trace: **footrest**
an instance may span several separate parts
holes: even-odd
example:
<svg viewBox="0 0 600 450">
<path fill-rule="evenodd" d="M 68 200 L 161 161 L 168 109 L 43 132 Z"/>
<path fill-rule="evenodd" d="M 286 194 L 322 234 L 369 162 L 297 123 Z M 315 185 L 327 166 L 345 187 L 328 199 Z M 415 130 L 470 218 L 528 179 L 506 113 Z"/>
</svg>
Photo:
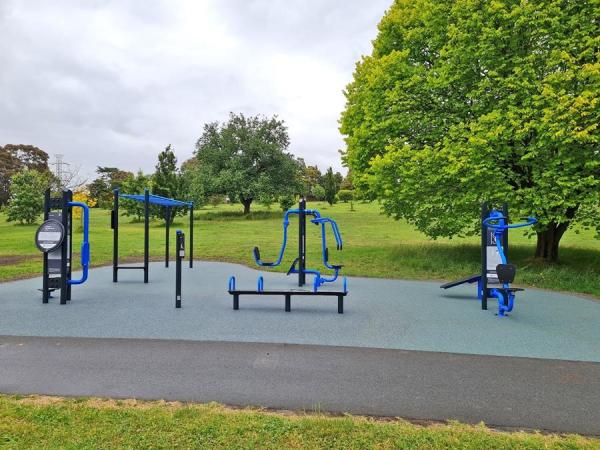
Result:
<svg viewBox="0 0 600 450">
<path fill-rule="evenodd" d="M 524 289 L 522 288 L 506 288 L 503 290 L 510 292 L 515 292 L 524 291 Z"/>
<path fill-rule="evenodd" d="M 299 260 L 299 258 L 296 258 L 293 262 L 288 271 L 286 275 L 290 275 L 292 273 L 296 273 L 296 269 L 295 267 Z"/>
</svg>

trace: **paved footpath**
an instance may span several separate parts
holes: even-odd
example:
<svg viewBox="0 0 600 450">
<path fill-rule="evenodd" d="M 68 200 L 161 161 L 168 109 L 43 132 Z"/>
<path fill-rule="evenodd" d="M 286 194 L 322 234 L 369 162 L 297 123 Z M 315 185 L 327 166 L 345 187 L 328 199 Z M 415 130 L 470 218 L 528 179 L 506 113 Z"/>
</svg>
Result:
<svg viewBox="0 0 600 450">
<path fill-rule="evenodd" d="M 600 436 L 600 363 L 383 349 L 283 344 L 158 340 L 77 338 L 0 337 L 0 392 L 7 393 L 175 400 L 204 402 L 215 401 L 231 405 L 250 405 L 293 410 L 313 410 L 436 420 L 454 419 L 472 423 L 483 421 L 492 426 L 542 429 Z"/>
</svg>

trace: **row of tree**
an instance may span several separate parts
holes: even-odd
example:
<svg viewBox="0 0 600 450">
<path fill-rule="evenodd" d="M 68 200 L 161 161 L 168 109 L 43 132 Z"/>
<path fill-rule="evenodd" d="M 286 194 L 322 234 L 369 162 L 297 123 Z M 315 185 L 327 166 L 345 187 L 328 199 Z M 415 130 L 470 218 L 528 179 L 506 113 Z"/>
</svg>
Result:
<svg viewBox="0 0 600 450">
<path fill-rule="evenodd" d="M 241 204 L 246 215 L 254 201 L 269 205 L 277 201 L 283 209 L 287 209 L 295 203 L 297 195 L 305 195 L 310 199 L 325 200 L 332 204 L 339 198 L 345 201 L 353 198 L 351 177 L 344 177 L 330 167 L 324 174 L 315 166 L 307 166 L 304 161 L 288 152 L 289 138 L 285 123 L 276 117 L 268 118 L 261 116 L 246 117 L 242 114 L 231 114 L 226 123 L 213 122 L 206 124 L 196 146 L 194 156 L 179 166 L 171 145 L 160 151 L 154 174 L 148 175 L 138 170 L 137 174 L 114 167 L 97 167 L 97 176 L 90 184 L 76 188 L 80 195 L 99 207 L 110 208 L 114 189 L 118 188 L 124 193 L 142 193 L 147 187 L 154 194 L 177 199 L 193 200 L 198 206 L 210 202 L 227 201 Z M 48 168 L 48 155 L 37 147 L 9 145 L 0 150 L 1 162 L 2 186 L 8 206 L 8 219 L 28 223 L 34 222 L 42 211 L 42 194 L 47 187 L 52 187 L 54 178 Z M 122 204 L 126 214 L 140 218 L 143 214 L 143 204 L 125 200 Z M 152 215 L 164 217 L 164 212 L 159 208 L 152 208 Z M 178 212 L 173 210 L 170 219 Z"/>
</svg>

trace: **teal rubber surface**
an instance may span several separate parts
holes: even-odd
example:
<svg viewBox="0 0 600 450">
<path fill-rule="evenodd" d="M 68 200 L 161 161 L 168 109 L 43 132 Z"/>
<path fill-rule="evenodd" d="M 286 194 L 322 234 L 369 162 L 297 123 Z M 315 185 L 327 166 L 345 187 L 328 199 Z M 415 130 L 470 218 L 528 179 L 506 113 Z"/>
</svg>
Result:
<svg viewBox="0 0 600 450">
<path fill-rule="evenodd" d="M 531 289 L 518 293 L 514 311 L 506 319 L 495 316 L 497 305 L 491 300 L 487 311 L 481 310 L 474 285 L 459 286 L 449 290 L 441 290 L 438 283 L 414 281 L 356 278 L 348 278 L 349 295 L 345 298 L 345 314 L 337 314 L 337 297 L 292 297 L 292 312 L 284 312 L 284 297 L 240 297 L 240 310 L 232 311 L 232 297 L 227 292 L 228 276 L 236 275 L 238 289 L 255 289 L 258 275 L 263 273 L 266 289 L 297 289 L 295 277 L 277 273 L 261 272 L 240 265 L 197 261 L 193 269 L 183 269 L 182 309 L 175 309 L 175 267 L 167 269 L 159 262 L 150 265 L 150 284 L 144 284 L 142 271 L 125 270 L 119 273 L 119 283 L 112 283 L 112 267 L 91 269 L 88 283 L 72 288 L 72 301 L 67 305 L 60 305 L 55 297 L 45 306 L 41 300 L 41 278 L 0 284 L 0 335 L 201 340 L 244 342 L 288 343 L 382 348 L 588 361 L 600 362 L 600 302 L 571 295 Z M 330 290 L 341 290 L 341 282 L 325 287 Z"/>
</svg>

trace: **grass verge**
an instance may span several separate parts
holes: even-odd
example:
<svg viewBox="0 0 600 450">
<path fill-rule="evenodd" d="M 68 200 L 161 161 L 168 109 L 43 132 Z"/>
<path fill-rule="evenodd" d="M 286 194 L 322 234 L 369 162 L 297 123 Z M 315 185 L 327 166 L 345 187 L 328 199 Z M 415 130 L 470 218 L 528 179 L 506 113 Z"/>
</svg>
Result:
<svg viewBox="0 0 600 450">
<path fill-rule="evenodd" d="M 237 410 L 214 404 L 183 404 L 175 402 L 142 402 L 133 400 L 69 399 L 50 397 L 38 397 L 0 396 L 0 448 L 137 448 L 285 448 L 332 449 L 375 448 L 380 449 L 403 448 L 437 449 L 448 448 L 507 449 L 600 449 L 600 440 L 573 435 L 556 435 L 527 432 L 502 432 L 489 429 L 482 424 L 474 426 L 454 422 L 446 424 L 418 425 L 400 419 L 384 420 L 351 416 L 333 417 L 320 414 L 275 413 L 249 409 Z"/>
</svg>

